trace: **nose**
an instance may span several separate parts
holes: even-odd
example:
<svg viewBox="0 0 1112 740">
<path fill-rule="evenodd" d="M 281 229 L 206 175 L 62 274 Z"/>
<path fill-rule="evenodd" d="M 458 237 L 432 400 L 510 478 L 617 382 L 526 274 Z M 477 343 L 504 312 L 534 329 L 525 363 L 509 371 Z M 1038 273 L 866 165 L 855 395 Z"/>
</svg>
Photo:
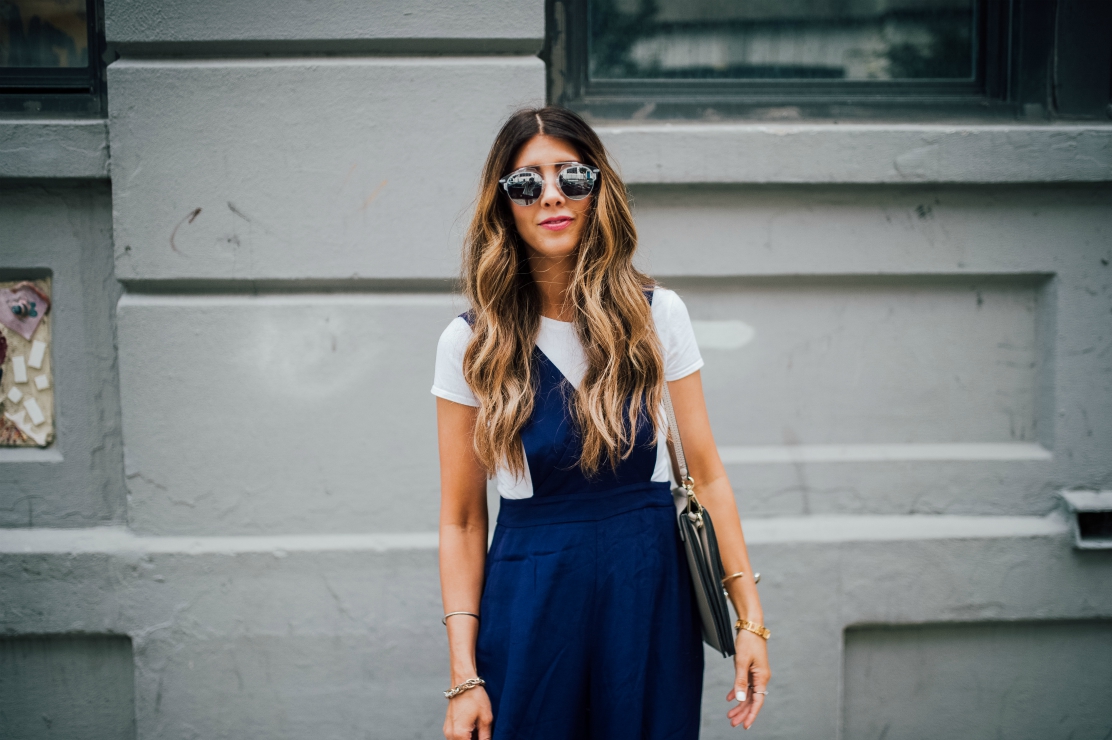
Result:
<svg viewBox="0 0 1112 740">
<path fill-rule="evenodd" d="M 564 203 L 565 198 L 557 183 L 557 177 L 554 173 L 551 177 L 544 177 L 544 189 L 541 200 L 543 207 L 558 207 Z"/>
</svg>

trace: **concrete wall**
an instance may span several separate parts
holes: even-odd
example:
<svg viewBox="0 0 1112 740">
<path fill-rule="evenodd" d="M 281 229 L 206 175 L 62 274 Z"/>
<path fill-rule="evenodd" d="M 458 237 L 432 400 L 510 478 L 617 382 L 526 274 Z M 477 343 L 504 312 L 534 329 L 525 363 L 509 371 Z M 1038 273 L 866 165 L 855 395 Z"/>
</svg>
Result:
<svg viewBox="0 0 1112 740">
<path fill-rule="evenodd" d="M 126 519 L 114 315 L 121 288 L 114 275 L 111 235 L 111 201 L 108 183 L 100 181 L 0 181 L 0 274 L 6 280 L 51 275 L 52 295 L 54 377 L 57 441 L 51 448 L 0 448 L 0 527 L 84 527 L 123 523 Z"/>
<path fill-rule="evenodd" d="M 124 636 L 61 635 L 0 638 L 0 732 L 4 737 L 34 740 L 53 738 L 105 737 L 130 738 L 135 736 L 134 697 L 134 662 L 130 641 Z"/>
<path fill-rule="evenodd" d="M 437 477 L 431 367 L 438 332 L 464 306 L 450 288 L 479 167 L 500 121 L 515 107 L 544 100 L 543 2 L 329 2 L 326 7 L 105 0 L 107 37 L 122 56 L 108 68 L 108 122 L 0 121 L 0 270 L 48 270 L 55 276 L 59 441 L 53 450 L 0 454 L 0 688 L 14 675 L 34 678 L 16 704 L 62 718 L 56 707 L 94 701 L 106 708 L 81 737 L 436 738 L 447 673 L 436 562 Z M 644 266 L 687 300 L 707 365 L 703 372 L 716 434 L 738 496 L 767 611 L 775 680 L 757 737 L 933 737 L 1008 732 L 1102 738 L 1112 723 L 1098 708 L 1112 689 L 1107 663 L 1112 567 L 1108 553 L 1075 551 L 1056 491 L 1112 484 L 1112 364 L 1108 315 L 1112 308 L 1112 126 L 617 124 L 598 127 L 632 186 Z M 731 665 L 708 653 L 703 738 L 733 737 L 724 717 Z M 1037 668 L 1053 671 L 1057 703 L 1032 701 Z"/>
<path fill-rule="evenodd" d="M 1108 727 L 1108 707 L 1090 687 L 1112 685 L 1112 621 L 1019 622 L 861 629 L 846 633 L 846 738 L 992 737 L 1035 738 L 1055 737 L 1065 727 L 1078 736 L 1099 737 Z M 1054 706 L 1054 711 L 1030 711 L 1031 706 Z M 983 687 L 981 691 L 967 691 L 970 685 Z"/>
</svg>

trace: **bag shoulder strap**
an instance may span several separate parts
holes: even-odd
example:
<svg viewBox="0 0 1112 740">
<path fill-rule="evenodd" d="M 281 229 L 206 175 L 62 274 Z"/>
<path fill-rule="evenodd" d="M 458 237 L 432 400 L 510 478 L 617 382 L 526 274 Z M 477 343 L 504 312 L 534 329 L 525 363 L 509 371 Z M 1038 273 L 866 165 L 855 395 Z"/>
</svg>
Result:
<svg viewBox="0 0 1112 740">
<path fill-rule="evenodd" d="M 670 450 L 670 460 L 673 473 L 677 484 L 685 489 L 690 497 L 694 482 L 690 479 L 679 431 L 678 425 L 668 387 L 667 380 L 663 380 L 663 401 L 669 428 L 668 443 Z M 643 291 L 651 308 L 656 284 L 644 286 Z"/>
<path fill-rule="evenodd" d="M 673 454 L 671 459 L 673 471 L 677 484 L 685 488 L 689 488 L 688 484 L 692 483 L 687 466 L 677 420 L 668 388 L 667 381 L 664 381 L 663 390 L 663 399 L 669 427 L 669 441 L 671 445 Z"/>
</svg>

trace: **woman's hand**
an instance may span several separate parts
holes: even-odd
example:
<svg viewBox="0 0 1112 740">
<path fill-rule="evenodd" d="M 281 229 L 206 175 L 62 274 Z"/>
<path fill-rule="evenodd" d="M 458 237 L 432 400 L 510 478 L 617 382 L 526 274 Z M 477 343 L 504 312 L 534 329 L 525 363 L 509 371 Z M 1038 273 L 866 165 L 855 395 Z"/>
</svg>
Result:
<svg viewBox="0 0 1112 740">
<path fill-rule="evenodd" d="M 739 703 L 727 712 L 732 726 L 737 727 L 740 723 L 746 730 L 752 726 L 764 702 L 765 696 L 762 692 L 766 691 L 771 676 L 766 640 L 747 630 L 740 630 L 735 640 L 735 684 L 727 696 L 727 701 L 738 699 Z"/>
<path fill-rule="evenodd" d="M 443 731 L 446 740 L 489 740 L 492 736 L 492 711 L 489 697 L 481 685 L 450 698 Z"/>
</svg>

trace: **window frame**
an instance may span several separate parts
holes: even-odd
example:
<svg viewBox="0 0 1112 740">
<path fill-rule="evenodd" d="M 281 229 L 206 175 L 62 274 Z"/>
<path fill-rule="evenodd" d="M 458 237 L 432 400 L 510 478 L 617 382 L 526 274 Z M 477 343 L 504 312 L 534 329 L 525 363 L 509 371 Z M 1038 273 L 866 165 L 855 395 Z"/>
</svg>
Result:
<svg viewBox="0 0 1112 740">
<path fill-rule="evenodd" d="M 748 118 L 859 119 L 867 118 L 920 119 L 1013 119 L 1018 116 L 1045 117 L 1057 113 L 1055 102 L 1061 96 L 1062 80 L 1052 79 L 1054 69 L 1062 67 L 1055 54 L 1063 6 L 1071 7 L 1075 14 L 1109 17 L 1092 19 L 1100 26 L 1112 25 L 1112 12 L 1088 10 L 1084 0 L 985 0 L 977 4 L 973 80 L 649 80 L 589 80 L 588 75 L 588 0 L 546 0 L 546 45 L 542 56 L 548 64 L 548 102 L 569 107 L 595 119 L 677 118 L 682 119 Z M 1112 114 L 1108 86 L 1112 65 L 1102 79 L 1086 81 L 1090 111 L 1079 113 L 1076 106 L 1067 115 L 1108 119 Z M 1093 49 L 1097 54 L 1112 55 L 1112 31 L 1105 49 Z M 1102 85 L 1106 88 L 1101 105 L 1090 104 Z M 1073 27 L 1081 25 L 1075 17 Z"/>
<path fill-rule="evenodd" d="M 105 69 L 104 58 L 106 47 L 103 23 L 102 0 L 85 0 L 86 10 L 89 65 L 83 68 L 0 67 L 0 113 L 7 114 L 19 113 L 33 115 L 63 113 L 81 115 L 102 116 L 105 110 Z"/>
</svg>

